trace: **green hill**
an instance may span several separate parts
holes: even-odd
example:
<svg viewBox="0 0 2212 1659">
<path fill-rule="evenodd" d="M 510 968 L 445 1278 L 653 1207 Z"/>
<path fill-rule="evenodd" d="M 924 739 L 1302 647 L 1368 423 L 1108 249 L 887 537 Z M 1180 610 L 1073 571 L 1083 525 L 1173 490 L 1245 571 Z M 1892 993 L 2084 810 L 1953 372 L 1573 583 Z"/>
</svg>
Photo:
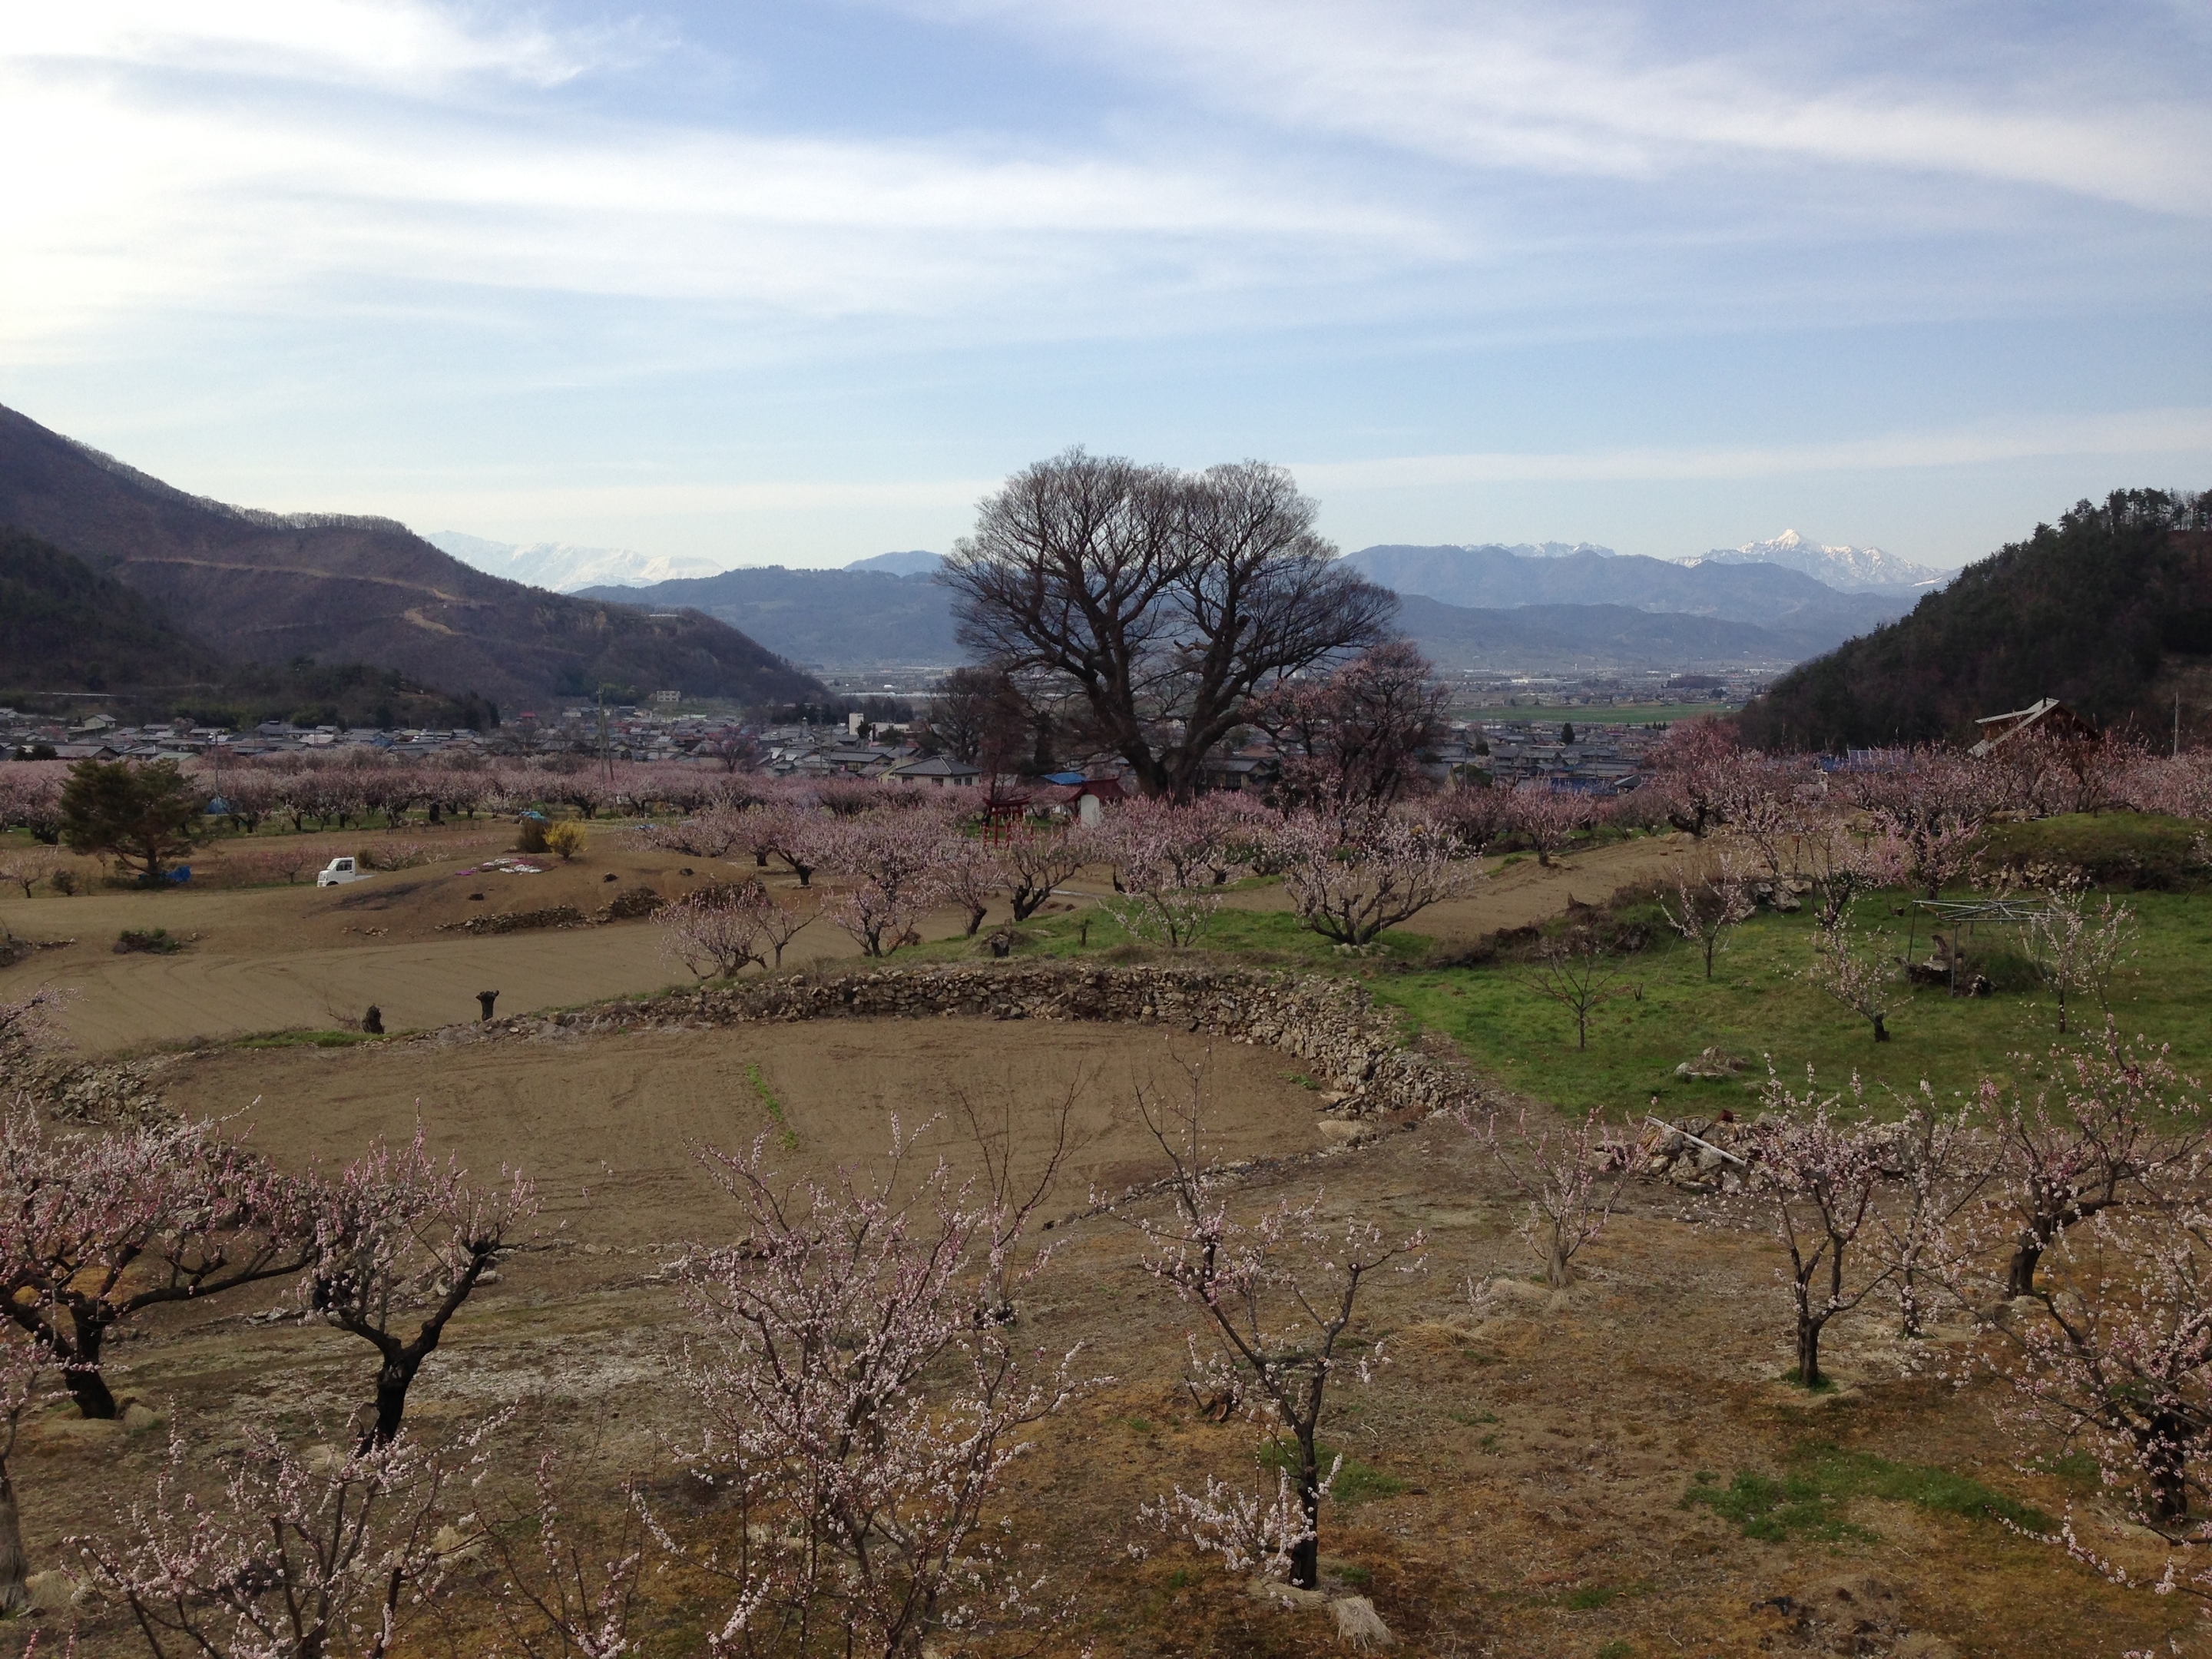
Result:
<svg viewBox="0 0 2212 1659">
<path fill-rule="evenodd" d="M 1904 617 L 1791 671 L 1738 717 L 1746 740 L 1768 749 L 1834 749 L 1966 737 L 1978 716 L 2022 707 L 2043 696 L 2056 696 L 2103 726 L 2135 721 L 2147 730 L 2164 729 L 2176 684 L 2212 670 L 2212 492 L 2116 491 L 2100 506 L 2083 501 L 2060 520 L 1969 568 Z"/>
</svg>

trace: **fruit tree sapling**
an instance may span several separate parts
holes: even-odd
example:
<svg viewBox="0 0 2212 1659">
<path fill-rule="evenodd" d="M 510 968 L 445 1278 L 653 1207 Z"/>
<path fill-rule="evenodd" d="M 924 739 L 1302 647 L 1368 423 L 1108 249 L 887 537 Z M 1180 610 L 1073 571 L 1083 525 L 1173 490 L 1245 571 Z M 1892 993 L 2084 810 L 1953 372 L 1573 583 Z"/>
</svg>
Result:
<svg viewBox="0 0 2212 1659">
<path fill-rule="evenodd" d="M 1001 866 L 989 845 L 954 830 L 941 834 L 932 859 L 939 896 L 963 915 L 963 936 L 973 939 L 1005 883 Z"/>
<path fill-rule="evenodd" d="M 1675 902 L 1661 901 L 1662 911 L 1672 929 L 1701 951 L 1707 981 L 1713 978 L 1715 954 L 1725 947 L 1725 936 L 1754 913 L 1749 884 L 1726 854 L 1720 854 L 1698 867 L 1677 871 Z"/>
<path fill-rule="evenodd" d="M 520 1173 L 501 1172 L 507 1183 L 501 1188 L 472 1187 L 458 1164 L 435 1161 L 419 1124 L 411 1142 L 398 1150 L 380 1140 L 318 1194 L 314 1261 L 307 1282 L 310 1313 L 369 1342 L 380 1356 L 373 1412 L 359 1438 L 363 1448 L 391 1442 L 399 1432 L 409 1388 L 442 1338 L 444 1328 L 539 1208 L 534 1188 Z"/>
<path fill-rule="evenodd" d="M 1856 835 L 1845 824 L 1832 822 L 1814 825 L 1802 842 L 1802 860 L 1817 897 L 1816 921 L 1824 930 L 1844 925 L 1860 895 L 1899 884 L 1905 877 L 1905 845 L 1888 834 Z"/>
<path fill-rule="evenodd" d="M 1097 836 L 1088 828 L 1079 824 L 1060 831 L 1046 829 L 1026 834 L 1018 831 L 994 848 L 1016 923 L 1025 921 L 1066 881 L 1103 856 Z"/>
<path fill-rule="evenodd" d="M 1875 1135 L 1836 1121 L 1840 1097 L 1820 1095 L 1809 1077 L 1804 1094 L 1793 1094 L 1771 1076 L 1764 1095 L 1765 1116 L 1750 1129 L 1747 1164 L 1739 1189 L 1707 1200 L 1718 1210 L 1772 1233 L 1788 1252 L 1797 1364 L 1793 1377 L 1802 1387 L 1818 1388 L 1826 1381 L 1820 1369 L 1820 1343 L 1826 1328 L 1887 1283 L 1897 1269 L 1873 1249 L 1858 1248 L 1876 1222 L 1876 1201 L 1884 1177 Z"/>
<path fill-rule="evenodd" d="M 1347 824 L 1312 813 L 1301 813 L 1285 823 L 1276 836 L 1286 891 L 1295 913 L 1314 931 L 1340 945 L 1364 946 L 1385 930 L 1409 920 L 1432 904 L 1466 894 L 1483 876 L 1479 863 L 1455 858 L 1455 842 L 1442 830 L 1396 811 L 1370 816 Z"/>
<path fill-rule="evenodd" d="M 1537 965 L 1524 982 L 1532 992 L 1567 1009 L 1576 1021 L 1578 1052 L 1586 1049 L 1588 1022 L 1599 1007 L 1620 998 L 1641 995 L 1641 986 L 1620 983 L 1628 960 L 1625 955 L 1608 951 L 1589 929 L 1577 928 L 1563 937 L 1547 939 L 1540 945 Z"/>
<path fill-rule="evenodd" d="M 1923 1079 L 1918 1098 L 1892 1127 L 1880 1153 L 1887 1175 L 1899 1190 L 1897 1200 L 1880 1218 L 1874 1246 L 1893 1267 L 1902 1336 L 1924 1336 L 1931 1291 L 1957 1287 L 1974 1243 L 1966 1222 L 1996 1177 L 1999 1150 L 1991 1138 L 1982 1133 L 1971 1107 L 1948 1113 L 1937 1104 L 1931 1085 Z"/>
<path fill-rule="evenodd" d="M 2124 1041 L 2109 1019 L 2100 1036 L 2081 1049 L 2053 1049 L 2049 1067 L 2060 1082 L 2055 1103 L 2048 1089 L 2031 1101 L 2005 1094 L 1994 1079 L 1984 1079 L 1977 1095 L 1977 1115 L 2002 1148 L 1999 1190 L 2011 1248 L 2002 1292 L 2008 1298 L 2033 1295 L 2039 1261 L 2066 1229 L 2126 1201 L 2162 1203 L 2186 1188 L 2203 1166 L 2212 1139 L 2212 1122 L 2202 1086 L 2173 1068 L 2166 1048 L 2139 1048 Z"/>
<path fill-rule="evenodd" d="M 408 1609 L 434 1601 L 445 1589 L 449 1570 L 434 1540 L 441 1527 L 454 1522 L 488 1462 L 488 1442 L 506 1420 L 505 1413 L 481 1419 L 450 1448 L 434 1452 L 410 1435 L 358 1445 L 347 1453 L 291 1449 L 264 1426 L 246 1427 L 243 1455 L 218 1495 L 195 1493 L 185 1441 L 175 1434 L 150 1500 L 119 1510 L 112 1533 L 71 1537 L 108 1597 L 128 1607 L 154 1659 L 382 1659 L 400 1644 Z"/>
<path fill-rule="evenodd" d="M 1588 827 L 1595 819 L 1595 807 L 1589 798 L 1577 792 L 1554 789 L 1546 784 L 1532 781 L 1517 785 L 1510 793 L 1508 826 L 1512 830 L 1526 836 L 1537 854 L 1540 865 L 1547 868 L 1575 833 Z"/>
<path fill-rule="evenodd" d="M 2007 1343 L 1998 1352 L 2020 1402 L 2014 1429 L 2038 1450 L 2051 1442 L 2089 1451 L 2107 1488 L 2127 1494 L 2134 1518 L 2175 1542 L 2205 1544 L 2201 1502 L 2208 1488 L 2202 1463 L 2212 1431 L 2212 1214 L 2195 1195 L 2174 1206 L 2104 1209 L 2066 1231 L 2049 1252 L 2052 1262 L 2045 1280 L 1991 1327 Z"/>
<path fill-rule="evenodd" d="M 915 1655 L 930 1632 L 952 1624 L 981 1631 L 1024 1616 L 1033 1585 L 1013 1570 L 984 1515 L 1029 1426 L 1059 1410 L 1075 1389 L 1067 1366 L 1024 1361 L 1004 1326 L 975 1316 L 991 1224 L 940 1166 L 917 1182 L 904 1174 L 905 1144 L 895 1141 L 888 1172 L 879 1182 L 777 1185 L 757 1140 L 747 1157 L 704 1154 L 708 1170 L 738 1206 L 741 1243 L 693 1250 L 679 1268 L 702 1338 L 686 1369 L 698 1406 L 698 1437 L 678 1451 L 696 1476 L 723 1492 L 731 1517 L 728 1552 L 708 1564 L 728 1578 L 734 1599 L 709 1643 L 728 1654 Z"/>
<path fill-rule="evenodd" d="M 1066 1159 L 1079 1141 L 1073 1132 L 1075 1106 L 1096 1082 L 1096 1073 L 1079 1074 L 1043 1112 L 1019 1100 L 1010 1079 L 995 1105 L 983 1105 L 966 1088 L 955 1085 L 953 1097 L 982 1169 L 981 1206 L 988 1230 L 980 1317 L 998 1323 L 1010 1322 L 1017 1316 L 1012 1290 L 1034 1274 L 1042 1262 L 1018 1263 L 1018 1248 L 1037 1209 L 1052 1193 Z M 1030 1129 L 1025 1136 L 1038 1151 L 1025 1160 L 1018 1150 L 1017 1124 Z M 1030 1162 L 1033 1167 L 1018 1175 L 1017 1162 Z M 1048 1130 L 1029 1127 L 1047 1124 Z"/>
<path fill-rule="evenodd" d="M 106 1133 L 51 1133 L 27 1106 L 17 1105 L 0 1122 L 0 1279 L 9 1316 L 50 1350 L 69 1394 L 86 1418 L 111 1419 L 118 1408 L 100 1370 L 106 1339 L 114 1328 L 155 1304 L 205 1298 L 249 1284 L 297 1273 L 311 1261 L 317 1245 L 304 1186 L 221 1136 L 213 1121 L 137 1125 Z"/>
<path fill-rule="evenodd" d="M 1216 1342 L 1212 1356 L 1198 1362 L 1224 1397 L 1249 1399 L 1255 1415 L 1290 1442 L 1300 1528 L 1291 1536 L 1279 1522 L 1283 1506 L 1209 1489 L 1196 1496 L 1178 1490 L 1152 1513 L 1236 1562 L 1261 1538 L 1276 1553 L 1266 1565 L 1300 1589 L 1312 1589 L 1318 1579 L 1319 1507 L 1334 1472 L 1322 1468 L 1317 1437 L 1328 1382 L 1341 1369 L 1364 1382 L 1383 1358 L 1379 1343 L 1343 1352 L 1365 1282 L 1386 1267 L 1409 1273 L 1421 1266 L 1422 1234 L 1389 1244 L 1378 1227 L 1357 1215 L 1338 1221 L 1325 1216 L 1322 1194 L 1304 1201 L 1285 1199 L 1249 1222 L 1235 1218 L 1202 1146 L 1200 1072 L 1193 1072 L 1193 1097 L 1178 1109 L 1139 1091 L 1138 1111 L 1170 1164 L 1164 1185 L 1174 1206 L 1170 1218 L 1136 1219 L 1147 1244 L 1145 1267 L 1204 1314 Z"/>
<path fill-rule="evenodd" d="M 1805 975 L 1818 989 L 1870 1023 L 1875 1042 L 1886 1042 L 1892 1039 L 1886 1023 L 1899 969 L 1895 959 L 1885 955 L 1868 934 L 1855 933 L 1847 921 L 1839 921 L 1835 927 L 1820 929 L 1814 938 L 1814 961 Z"/>
<path fill-rule="evenodd" d="M 1602 1111 L 1595 1109 L 1571 1124 L 1546 1124 L 1532 1136 L 1525 1109 L 1516 1122 L 1513 1146 L 1501 1135 L 1498 1114 L 1490 1112 L 1478 1126 L 1470 1117 L 1461 1118 L 1529 1203 L 1522 1233 L 1545 1267 L 1547 1282 L 1553 1291 L 1564 1291 L 1572 1284 L 1574 1255 L 1601 1234 L 1632 1172 L 1628 1150 L 1606 1136 Z"/>
<path fill-rule="evenodd" d="M 872 811 L 836 822 L 823 837 L 821 863 L 854 881 L 852 888 L 829 909 L 832 920 L 860 945 L 866 957 L 880 957 L 896 950 L 939 893 L 938 860 L 944 829 L 933 813 L 909 811 Z"/>
<path fill-rule="evenodd" d="M 702 888 L 669 902 L 659 913 L 663 954 L 682 962 L 698 979 L 727 978 L 750 963 L 766 962 L 762 929 L 765 911 L 776 907 L 757 879 L 738 884 Z"/>
<path fill-rule="evenodd" d="M 2132 908 L 2104 895 L 2093 907 L 2079 872 L 2060 882 L 2046 896 L 2042 907 L 2031 912 L 2025 939 L 2028 956 L 2057 1006 L 2057 1030 L 2063 1035 L 2068 1029 L 2069 1000 L 2088 994 L 2103 1008 L 2108 1006 L 2108 990 L 2113 974 L 2131 953 L 2136 936 Z"/>
<path fill-rule="evenodd" d="M 1203 805 L 1176 805 L 1164 801 L 1133 800 L 1118 806 L 1104 829 L 1116 866 L 1116 887 L 1126 897 L 1103 906 L 1133 937 L 1182 949 L 1191 945 L 1209 928 L 1221 904 L 1212 871 L 1229 858 L 1223 816 Z"/>
</svg>

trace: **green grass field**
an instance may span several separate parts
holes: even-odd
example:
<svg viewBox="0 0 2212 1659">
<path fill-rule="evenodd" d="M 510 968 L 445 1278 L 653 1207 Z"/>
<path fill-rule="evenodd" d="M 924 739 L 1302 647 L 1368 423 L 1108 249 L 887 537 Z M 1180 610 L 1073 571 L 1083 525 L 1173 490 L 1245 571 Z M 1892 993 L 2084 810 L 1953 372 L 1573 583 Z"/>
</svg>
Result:
<svg viewBox="0 0 2212 1659">
<path fill-rule="evenodd" d="M 1875 1044 L 1869 1024 L 1804 981 L 1816 927 L 1808 913 L 1794 916 L 1759 915 L 1735 931 L 1707 983 L 1699 954 L 1666 935 L 1631 961 L 1620 982 L 1642 993 L 1607 1004 L 1592 1018 L 1588 1050 L 1577 1053 L 1571 1013 L 1532 990 L 1528 969 L 1508 964 L 1376 975 L 1370 986 L 1378 1000 L 1402 1010 L 1413 1029 L 1432 1028 L 1450 1036 L 1479 1069 L 1531 1096 L 1564 1107 L 1636 1116 L 1656 1097 L 1662 1115 L 1703 1115 L 1748 1104 L 1768 1066 L 1798 1087 L 1811 1065 L 1824 1085 L 1844 1086 L 1856 1072 L 1871 1093 L 1915 1091 L 1925 1078 L 1945 1100 L 1972 1093 L 1984 1075 L 2028 1085 L 2057 1036 L 2055 1009 L 2021 959 L 1997 951 L 1990 969 L 1999 988 L 1990 997 L 1953 998 L 1942 987 L 1896 987 L 1888 1043 Z M 2212 970 L 2212 903 L 2194 896 L 2149 893 L 2130 896 L 2141 930 L 2136 955 L 2114 983 L 2112 1012 L 2124 1034 L 2169 1043 L 2183 1071 L 2212 1078 L 2212 1024 L 2204 1016 Z M 1913 931 L 1900 895 L 1880 895 L 1862 903 L 1858 919 L 1901 956 Z M 1734 1081 L 1685 1081 L 1674 1068 L 1713 1045 L 1749 1062 Z M 2074 1033 L 2101 1028 L 2102 1016 L 2092 1003 L 2070 1019 Z M 1921 920 L 1914 956 L 1929 954 L 1929 925 Z"/>
<path fill-rule="evenodd" d="M 1953 998 L 1944 988 L 1895 986 L 1887 1043 L 1875 1044 L 1869 1024 L 1805 981 L 1816 930 L 1811 914 L 1759 915 L 1733 933 L 1707 983 L 1700 954 L 1666 932 L 1655 905 L 1621 913 L 1654 925 L 1650 945 L 1628 960 L 1617 984 L 1631 991 L 1593 1016 L 1587 1051 L 1577 1051 L 1572 1014 L 1532 989 L 1529 966 L 1503 960 L 1474 967 L 1431 967 L 1437 941 L 1410 928 L 1389 933 L 1367 956 L 1346 957 L 1285 912 L 1224 911 L 1198 945 L 1196 957 L 1358 975 L 1380 1005 L 1399 1011 L 1411 1036 L 1431 1029 L 1451 1038 L 1478 1071 L 1531 1097 L 1577 1111 L 1595 1106 L 1626 1120 L 1651 1109 L 1671 1116 L 1753 1108 L 1768 1066 L 1799 1088 L 1810 1065 L 1824 1085 L 1843 1089 L 1856 1072 L 1878 1110 L 1888 1106 L 1886 1090 L 1915 1093 L 1923 1077 L 1946 1101 L 1972 1094 L 1984 1075 L 2031 1088 L 2058 1036 L 2051 1000 L 2002 931 L 1982 930 L 1973 945 L 1997 988 L 1989 997 Z M 2124 896 L 2140 927 L 2136 953 L 2113 985 L 2112 1010 L 2124 1033 L 2170 1044 L 2181 1070 L 2212 1081 L 2212 1023 L 2203 1013 L 2212 987 L 2212 898 L 2151 891 Z M 1131 958 L 1139 949 L 1108 915 L 1096 911 L 1036 919 L 1017 929 L 1020 957 Z M 1903 894 L 1869 897 L 1856 915 L 1887 954 L 1925 959 L 1931 950 L 1928 920 L 1913 921 Z M 1731 1080 L 1683 1080 L 1674 1067 L 1713 1046 L 1747 1062 Z M 898 954 L 898 961 L 964 958 L 982 953 L 981 939 L 943 941 Z M 2101 1029 L 2103 1014 L 2090 1002 L 2072 1011 L 2071 1036 Z M 1145 949 L 1146 960 L 1169 960 L 1174 953 Z"/>
</svg>

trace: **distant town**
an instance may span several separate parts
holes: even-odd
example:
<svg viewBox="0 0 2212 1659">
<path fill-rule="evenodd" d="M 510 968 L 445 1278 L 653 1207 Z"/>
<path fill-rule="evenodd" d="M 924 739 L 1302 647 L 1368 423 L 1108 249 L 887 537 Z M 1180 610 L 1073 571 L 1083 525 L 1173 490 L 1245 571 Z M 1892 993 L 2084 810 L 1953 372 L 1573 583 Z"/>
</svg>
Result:
<svg viewBox="0 0 2212 1659">
<path fill-rule="evenodd" d="M 132 726 L 101 712 L 69 715 L 0 708 L 0 752 L 21 760 L 201 757 L 214 761 L 315 754 L 458 763 L 501 757 L 558 757 L 695 765 L 801 778 L 840 775 L 935 786 L 975 786 L 986 781 L 974 761 L 951 754 L 931 726 L 930 700 L 943 671 L 827 677 L 837 702 L 774 719 L 726 708 L 691 707 L 674 690 L 617 705 L 574 704 L 542 714 L 526 710 L 494 728 L 389 728 L 267 720 L 243 731 L 177 720 Z M 1422 755 L 1423 769 L 1437 783 L 1480 777 L 1503 786 L 1535 780 L 1580 793 L 1613 795 L 1637 787 L 1650 750 L 1673 718 L 1733 708 L 1762 688 L 1759 681 L 1718 676 L 1656 674 L 1642 678 L 1460 677 L 1447 680 L 1452 711 L 1443 739 Z M 1263 733 L 1250 732 L 1224 744 L 1206 769 L 1208 787 L 1261 793 L 1279 775 L 1279 757 Z M 1049 776 L 1056 782 L 1119 781 L 1126 769 L 1114 756 L 1075 757 Z"/>
</svg>

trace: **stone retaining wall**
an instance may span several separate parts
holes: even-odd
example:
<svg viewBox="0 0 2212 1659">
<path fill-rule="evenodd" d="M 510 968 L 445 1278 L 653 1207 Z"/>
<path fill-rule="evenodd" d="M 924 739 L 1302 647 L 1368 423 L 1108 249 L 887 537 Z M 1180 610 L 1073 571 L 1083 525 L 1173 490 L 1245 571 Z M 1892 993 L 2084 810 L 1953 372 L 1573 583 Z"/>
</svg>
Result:
<svg viewBox="0 0 2212 1659">
<path fill-rule="evenodd" d="M 1269 1046 L 1301 1060 L 1322 1089 L 1328 1116 L 1408 1121 L 1475 1101 L 1480 1091 L 1464 1070 L 1402 1048 L 1395 1019 L 1373 1007 L 1363 987 L 1344 980 L 1231 969 L 1072 964 L 995 963 L 884 969 L 836 974 L 787 974 L 541 1017 L 523 1017 L 438 1033 L 440 1040 L 605 1033 L 650 1029 L 706 1029 L 755 1022 L 845 1018 L 962 1018 L 1151 1024 L 1237 1042 Z"/>
</svg>

